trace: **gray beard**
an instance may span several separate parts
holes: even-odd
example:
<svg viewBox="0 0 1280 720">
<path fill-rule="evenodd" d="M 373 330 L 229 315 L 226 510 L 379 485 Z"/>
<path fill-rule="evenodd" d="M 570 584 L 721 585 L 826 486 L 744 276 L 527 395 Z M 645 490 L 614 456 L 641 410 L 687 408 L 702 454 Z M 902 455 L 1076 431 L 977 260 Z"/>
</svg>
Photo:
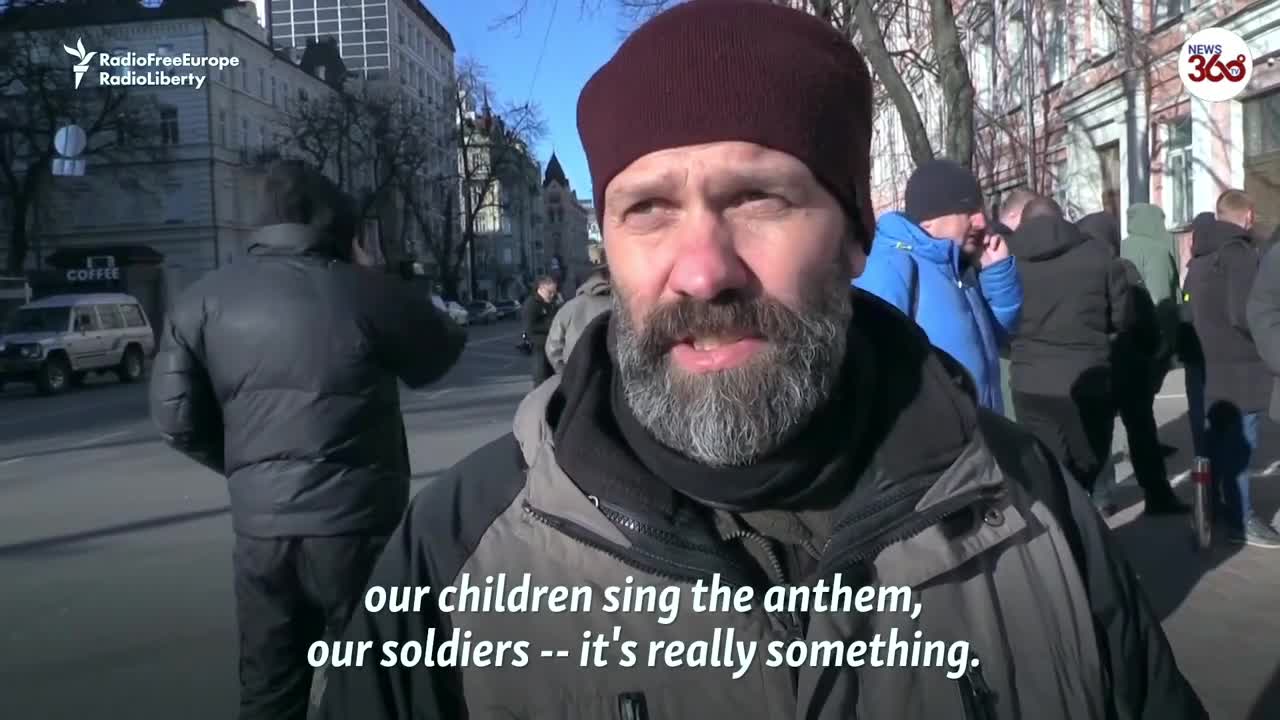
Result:
<svg viewBox="0 0 1280 720">
<path fill-rule="evenodd" d="M 758 328 L 769 342 L 767 349 L 740 367 L 712 373 L 690 374 L 672 365 L 668 352 L 669 346 L 646 335 L 647 329 L 639 328 L 628 310 L 623 290 L 616 289 L 613 297 L 616 362 L 626 401 L 637 419 L 662 445 L 710 468 L 750 465 L 790 441 L 826 401 L 839 376 L 847 349 L 847 328 L 852 315 L 851 293 L 843 262 L 837 275 L 825 279 L 799 312 L 770 299 L 744 300 L 745 304 L 765 303 L 758 316 L 768 327 Z"/>
</svg>

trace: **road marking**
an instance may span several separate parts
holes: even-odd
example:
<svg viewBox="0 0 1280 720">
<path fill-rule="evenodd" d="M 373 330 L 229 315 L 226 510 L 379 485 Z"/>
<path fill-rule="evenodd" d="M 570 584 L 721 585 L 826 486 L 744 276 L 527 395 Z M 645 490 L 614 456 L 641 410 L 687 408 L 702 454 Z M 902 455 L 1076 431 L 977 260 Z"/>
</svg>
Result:
<svg viewBox="0 0 1280 720">
<path fill-rule="evenodd" d="M 1185 399 L 1186 397 L 1185 393 L 1168 393 L 1164 394 L 1157 394 L 1154 399 L 1160 400 L 1164 400 Z"/>
<path fill-rule="evenodd" d="M 1280 474 L 1280 460 L 1273 462 L 1262 471 L 1261 476 L 1270 476 Z"/>
<path fill-rule="evenodd" d="M 118 431 L 96 436 L 71 446 L 69 449 L 78 449 L 87 447 L 103 441 L 129 434 L 132 432 L 124 429 L 124 431 Z"/>
<path fill-rule="evenodd" d="M 420 398 L 427 400 L 433 400 L 449 392 L 458 389 L 455 387 L 448 387 L 429 391 L 421 391 L 414 393 Z"/>
<path fill-rule="evenodd" d="M 25 456 L 21 456 L 12 458 L 0 461 L 0 467 L 6 466 L 12 464 L 14 464 L 25 460 L 28 458 Z"/>
<path fill-rule="evenodd" d="M 468 341 L 465 347 L 467 348 L 504 341 L 518 340 L 520 334 L 512 334 L 510 335 L 506 335 L 474 341 Z"/>
<path fill-rule="evenodd" d="M 11 418 L 0 419 L 0 426 L 4 426 L 20 424 L 28 424 L 45 419 L 66 415 L 83 413 L 89 410 L 122 404 L 123 398 L 117 398 L 89 404 L 80 404 L 64 408 L 48 409 L 44 412 L 36 414 L 23 413 L 19 415 L 15 410 L 15 417 Z"/>
</svg>

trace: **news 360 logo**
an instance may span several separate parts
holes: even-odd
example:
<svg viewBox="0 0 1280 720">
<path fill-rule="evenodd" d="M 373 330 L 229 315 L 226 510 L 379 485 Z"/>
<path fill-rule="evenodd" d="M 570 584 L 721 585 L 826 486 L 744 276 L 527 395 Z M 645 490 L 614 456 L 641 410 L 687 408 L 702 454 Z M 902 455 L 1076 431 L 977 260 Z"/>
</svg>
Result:
<svg viewBox="0 0 1280 720">
<path fill-rule="evenodd" d="M 1231 31 L 1221 28 L 1209 28 L 1195 33 L 1184 42 L 1179 58 L 1178 66 L 1183 85 L 1190 94 L 1204 101 L 1217 102 L 1231 100 L 1245 90 L 1253 72 L 1253 57 L 1243 38 Z"/>
</svg>

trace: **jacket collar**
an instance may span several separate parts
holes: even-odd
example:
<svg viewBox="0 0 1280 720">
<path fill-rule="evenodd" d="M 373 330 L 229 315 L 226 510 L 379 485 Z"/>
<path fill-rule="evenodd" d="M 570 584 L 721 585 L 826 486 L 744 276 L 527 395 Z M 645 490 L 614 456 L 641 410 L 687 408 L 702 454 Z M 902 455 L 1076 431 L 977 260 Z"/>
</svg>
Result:
<svg viewBox="0 0 1280 720">
<path fill-rule="evenodd" d="M 265 226 L 255 232 L 249 249 L 250 254 L 259 255 L 321 256 L 332 259 L 338 259 L 332 238 L 325 236 L 309 225 L 291 223 Z"/>
<path fill-rule="evenodd" d="M 878 223 L 873 248 L 880 246 L 910 253 L 917 258 L 937 265 L 950 268 L 956 278 L 962 274 L 962 257 L 959 245 L 950 239 L 940 239 L 932 237 L 924 229 L 901 213 L 893 212 L 882 215 Z"/>
</svg>

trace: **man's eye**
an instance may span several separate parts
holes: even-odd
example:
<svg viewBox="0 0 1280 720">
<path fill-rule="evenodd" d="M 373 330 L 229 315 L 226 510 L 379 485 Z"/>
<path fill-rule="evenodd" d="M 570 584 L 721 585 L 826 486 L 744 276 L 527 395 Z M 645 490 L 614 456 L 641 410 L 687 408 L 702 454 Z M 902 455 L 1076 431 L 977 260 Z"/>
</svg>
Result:
<svg viewBox="0 0 1280 720">
<path fill-rule="evenodd" d="M 787 206 L 786 200 L 777 195 L 772 194 L 761 191 L 747 191 L 740 194 L 735 201 L 735 205 L 742 206 L 749 206 L 760 209 L 781 209 Z"/>
<path fill-rule="evenodd" d="M 625 215 L 643 215 L 653 212 L 659 208 L 659 203 L 655 200 L 644 200 L 634 204 L 627 208 Z"/>
</svg>

